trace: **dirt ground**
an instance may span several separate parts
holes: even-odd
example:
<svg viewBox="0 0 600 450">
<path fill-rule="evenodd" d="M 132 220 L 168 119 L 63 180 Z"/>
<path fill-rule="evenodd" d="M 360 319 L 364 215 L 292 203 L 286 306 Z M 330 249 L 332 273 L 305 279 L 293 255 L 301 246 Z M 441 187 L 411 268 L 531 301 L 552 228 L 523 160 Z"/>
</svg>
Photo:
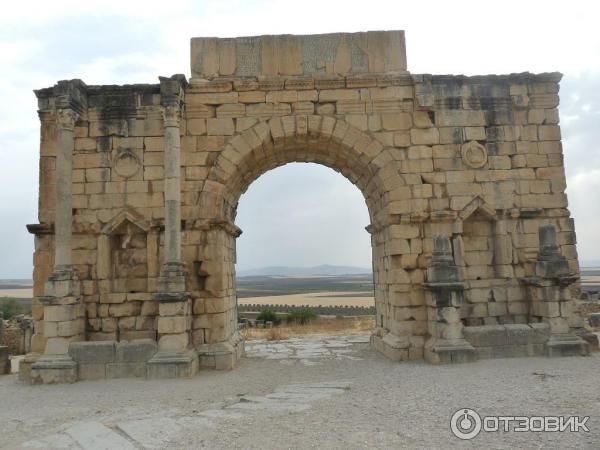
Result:
<svg viewBox="0 0 600 450">
<path fill-rule="evenodd" d="M 588 357 L 501 359 L 458 365 L 433 366 L 422 362 L 393 363 L 368 348 L 368 334 L 330 336 L 311 335 L 280 341 L 255 340 L 247 342 L 247 355 L 235 370 L 223 372 L 205 370 L 190 380 L 156 380 L 130 379 L 80 382 L 70 385 L 29 386 L 18 383 L 14 375 L 0 376 L 0 448 L 129 449 L 153 448 L 178 449 L 208 448 L 282 449 L 443 448 L 545 448 L 576 449 L 600 447 L 600 401 L 597 387 L 600 368 L 600 353 Z M 587 423 L 590 432 L 569 433 L 509 432 L 481 433 L 471 441 L 458 440 L 450 431 L 450 417 L 460 408 L 471 408 L 482 416 L 557 415 L 591 416 Z"/>
</svg>

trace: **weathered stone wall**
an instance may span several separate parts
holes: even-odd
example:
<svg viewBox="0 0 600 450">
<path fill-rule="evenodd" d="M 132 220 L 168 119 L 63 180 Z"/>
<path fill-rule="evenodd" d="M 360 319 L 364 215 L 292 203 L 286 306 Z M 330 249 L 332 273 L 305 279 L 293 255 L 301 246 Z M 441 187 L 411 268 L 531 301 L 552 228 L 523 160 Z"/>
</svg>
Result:
<svg viewBox="0 0 600 450">
<path fill-rule="evenodd" d="M 540 246 L 537 232 L 542 224 L 555 226 L 558 250 L 566 259 L 570 272 L 578 273 L 574 226 L 568 212 L 557 106 L 560 74 L 520 74 L 480 77 L 412 75 L 405 71 L 403 34 L 328 35 L 322 39 L 302 37 L 298 40 L 270 37 L 235 40 L 200 39 L 192 41 L 192 80 L 177 75 L 156 85 L 88 86 L 73 80 L 38 92 L 41 123 L 40 184 L 40 224 L 29 227 L 36 236 L 34 295 L 43 296 L 45 279 L 52 272 L 57 140 L 55 98 L 85 96 L 85 109 L 79 111 L 73 128 L 72 183 L 72 264 L 81 281 L 86 340 L 125 340 L 185 335 L 198 351 L 236 338 L 235 239 L 241 233 L 234 223 L 238 198 L 264 172 L 290 162 L 317 162 L 339 171 L 362 191 L 370 214 L 377 318 L 375 336 L 395 359 L 423 359 L 426 341 L 435 335 L 427 285 L 435 235 L 448 237 L 464 299 L 457 308 L 461 326 L 531 323 L 548 319 L 548 313 L 534 308 L 525 280 L 535 275 Z M 162 314 L 155 293 L 163 290 L 166 246 L 172 258 L 180 258 L 186 269 L 184 290 L 190 294 L 190 305 Z M 36 321 L 35 347 L 42 352 L 51 327 L 41 328 L 44 307 L 35 302 L 33 314 Z M 315 58 L 314 42 L 334 43 L 322 61 Z M 247 47 L 262 57 L 254 72 L 248 74 Z M 557 313 L 573 327 L 581 326 L 566 307 Z M 403 49 L 393 57 L 389 55 L 391 41 Z M 365 59 L 349 55 L 366 45 Z M 181 218 L 181 237 L 172 233 Z M 167 125 L 179 135 L 166 137 Z M 165 158 L 165 147 L 176 156 Z M 167 171 L 164 162 L 177 165 Z M 285 52 L 290 45 L 299 51 Z"/>
</svg>

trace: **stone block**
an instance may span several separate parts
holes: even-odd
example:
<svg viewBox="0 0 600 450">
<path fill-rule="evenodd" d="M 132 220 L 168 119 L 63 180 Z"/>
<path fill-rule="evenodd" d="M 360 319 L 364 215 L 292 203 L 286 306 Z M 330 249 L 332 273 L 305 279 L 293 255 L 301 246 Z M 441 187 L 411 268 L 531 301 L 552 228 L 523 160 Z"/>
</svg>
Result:
<svg viewBox="0 0 600 450">
<path fill-rule="evenodd" d="M 150 339 L 156 342 L 157 338 L 157 332 L 154 330 L 130 330 L 126 331 L 120 331 L 120 339 L 124 341 L 131 341 L 143 339 Z"/>
<path fill-rule="evenodd" d="M 73 305 L 49 305 L 44 307 L 44 320 L 51 322 L 61 322 L 73 320 L 76 318 L 77 310 Z"/>
<path fill-rule="evenodd" d="M 106 371 L 106 364 L 102 363 L 98 364 L 92 363 L 78 363 L 78 380 L 90 380 L 105 379 L 107 374 Z"/>
<path fill-rule="evenodd" d="M 560 130 L 559 126 L 555 125 L 542 125 L 538 127 L 538 137 L 540 141 L 560 141 L 561 137 Z"/>
<path fill-rule="evenodd" d="M 159 303 L 159 312 L 161 317 L 172 316 L 178 316 L 185 315 L 189 314 L 190 310 L 190 306 L 189 302 L 185 301 L 181 302 Z"/>
<path fill-rule="evenodd" d="M 69 354 L 74 361 L 81 364 L 103 364 L 115 362 L 116 344 L 114 341 L 98 342 L 73 342 L 69 347 Z"/>
<path fill-rule="evenodd" d="M 192 119 L 188 119 L 187 124 L 187 130 L 190 134 L 195 135 L 200 135 L 205 134 L 207 129 L 206 126 L 206 119 L 201 119 L 196 118 Z"/>
<path fill-rule="evenodd" d="M 187 378 L 191 377 L 197 373 L 199 366 L 199 362 L 198 355 L 193 351 L 185 351 L 176 353 L 168 352 L 159 352 L 146 364 L 147 371 L 146 376 L 150 379 L 177 378 Z"/>
<path fill-rule="evenodd" d="M 157 344 L 155 341 L 148 339 L 142 339 L 129 342 L 123 341 L 116 344 L 115 363 L 129 363 L 146 362 L 157 352 L 158 348 Z"/>
<path fill-rule="evenodd" d="M 79 318 L 74 320 L 62 322 L 58 322 L 57 331 L 58 336 L 67 337 L 83 334 L 85 330 L 85 322 L 83 318 Z"/>
<path fill-rule="evenodd" d="M 319 90 L 319 102 L 328 102 L 342 100 L 357 100 L 360 98 L 359 91 L 355 89 L 332 89 L 328 90 Z"/>
<path fill-rule="evenodd" d="M 371 345 L 375 350 L 381 353 L 386 357 L 392 361 L 404 361 L 408 360 L 409 356 L 409 351 L 408 344 L 406 348 L 402 348 L 392 347 L 386 343 L 382 337 L 373 334 L 370 339 Z"/>
<path fill-rule="evenodd" d="M 490 347 L 502 345 L 508 345 L 508 338 L 505 326 L 499 325 L 486 325 L 482 326 L 475 326 L 465 327 L 463 330 L 464 338 L 474 347 Z"/>
<path fill-rule="evenodd" d="M 77 381 L 77 364 L 67 356 L 44 355 L 31 365 L 29 382 L 32 384 L 53 384 L 72 383 Z"/>
<path fill-rule="evenodd" d="M 404 130 L 409 130 L 412 124 L 412 119 L 409 113 L 400 112 L 402 113 L 386 114 L 381 114 L 381 124 L 384 129 L 389 131 Z"/>
<path fill-rule="evenodd" d="M 146 376 L 147 368 L 146 362 L 132 362 L 124 363 L 121 362 L 117 363 L 110 363 L 106 365 L 106 379 L 127 378 L 135 377 L 137 378 L 141 378 Z"/>
<path fill-rule="evenodd" d="M 411 143 L 417 145 L 430 145 L 439 144 L 440 142 L 439 132 L 437 128 L 426 128 L 418 129 L 414 128 L 410 130 L 411 139 Z"/>
<path fill-rule="evenodd" d="M 212 118 L 207 120 L 207 135 L 234 135 L 235 129 L 233 119 L 229 118 Z"/>
<path fill-rule="evenodd" d="M 183 333 L 188 330 L 189 317 L 181 316 L 174 316 L 170 317 L 159 317 L 158 322 L 158 332 L 161 334 L 172 334 Z"/>
<path fill-rule="evenodd" d="M 46 339 L 46 346 L 45 353 L 49 355 L 65 355 L 68 353 L 70 344 L 73 340 L 72 338 L 62 337 L 51 337 Z"/>
<path fill-rule="evenodd" d="M 136 316 L 140 314 L 141 308 L 141 302 L 130 301 L 120 304 L 111 304 L 109 307 L 109 315 L 112 317 L 119 317 Z"/>
</svg>

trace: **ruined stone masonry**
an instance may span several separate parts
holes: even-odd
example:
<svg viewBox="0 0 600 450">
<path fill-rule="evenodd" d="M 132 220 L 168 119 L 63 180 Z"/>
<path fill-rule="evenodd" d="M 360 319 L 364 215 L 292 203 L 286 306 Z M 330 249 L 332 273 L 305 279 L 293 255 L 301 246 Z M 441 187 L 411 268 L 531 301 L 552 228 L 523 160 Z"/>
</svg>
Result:
<svg viewBox="0 0 600 450">
<path fill-rule="evenodd" d="M 27 227 L 35 235 L 33 316 L 36 324 L 31 349 L 21 369 L 21 379 L 36 383 L 69 382 L 79 379 L 123 376 L 176 377 L 193 375 L 200 367 L 231 368 L 243 353 L 243 342 L 238 334 L 234 269 L 236 237 L 242 232 L 234 223 L 239 196 L 264 172 L 290 162 L 317 162 L 340 172 L 360 189 L 369 209 L 377 318 L 371 346 L 395 361 L 425 359 L 433 363 L 458 362 L 490 357 L 540 355 L 582 355 L 588 353 L 581 320 L 573 311 L 572 293 L 577 287 L 578 270 L 574 225 L 568 212 L 558 112 L 559 73 L 474 76 L 412 74 L 407 71 L 403 31 L 302 36 L 282 35 L 228 39 L 194 38 L 191 42 L 191 80 L 178 74 L 151 85 L 91 86 L 80 80 L 61 81 L 49 88 L 36 91 L 41 121 L 39 223 Z"/>
</svg>

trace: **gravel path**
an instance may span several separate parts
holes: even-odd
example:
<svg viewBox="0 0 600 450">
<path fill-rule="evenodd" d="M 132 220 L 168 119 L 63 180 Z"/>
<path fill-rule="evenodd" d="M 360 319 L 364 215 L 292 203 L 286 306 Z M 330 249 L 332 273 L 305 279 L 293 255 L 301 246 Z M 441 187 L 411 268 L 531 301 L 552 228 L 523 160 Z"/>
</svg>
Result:
<svg viewBox="0 0 600 450">
<path fill-rule="evenodd" d="M 600 406 L 597 386 L 600 367 L 600 352 L 586 358 L 539 358 L 490 360 L 461 365 L 433 366 L 420 362 L 392 363 L 369 349 L 363 338 L 337 336 L 333 338 L 312 337 L 279 342 L 251 342 L 248 354 L 236 370 L 225 372 L 205 371 L 190 380 L 153 380 L 131 379 L 81 382 L 70 385 L 48 386 L 27 386 L 18 383 L 14 375 L 0 377 L 0 448 L 131 449 L 151 448 L 268 449 L 303 448 L 348 449 L 371 448 L 511 448 L 600 448 Z M 458 440 L 450 431 L 450 418 L 456 410 L 470 407 L 483 416 L 556 415 L 590 416 L 588 433 L 523 433 L 513 432 L 481 433 L 471 441 Z"/>
</svg>

